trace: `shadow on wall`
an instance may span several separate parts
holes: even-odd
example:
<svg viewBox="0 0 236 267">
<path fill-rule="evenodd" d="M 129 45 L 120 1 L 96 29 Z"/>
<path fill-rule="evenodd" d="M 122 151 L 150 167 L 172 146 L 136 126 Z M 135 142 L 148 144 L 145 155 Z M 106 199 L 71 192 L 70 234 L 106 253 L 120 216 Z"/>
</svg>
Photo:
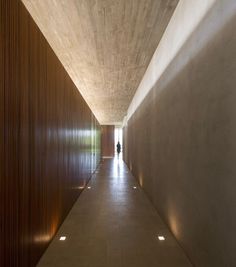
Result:
<svg viewBox="0 0 236 267">
<path fill-rule="evenodd" d="M 124 158 L 134 175 L 140 182 L 157 209 L 176 237 L 195 266 L 234 267 L 236 263 L 235 249 L 236 243 L 234 236 L 236 229 L 236 196 L 235 192 L 236 184 L 236 169 L 235 165 L 236 155 L 236 93 L 235 89 L 236 81 L 236 40 L 235 29 L 236 25 L 235 4 L 231 1 L 227 1 L 228 5 L 218 1 L 188 40 L 128 122 L 127 126 L 124 130 Z M 220 19 L 221 12 L 226 12 L 225 7 L 229 11 L 226 23 L 218 24 L 217 30 L 214 21 Z"/>
</svg>

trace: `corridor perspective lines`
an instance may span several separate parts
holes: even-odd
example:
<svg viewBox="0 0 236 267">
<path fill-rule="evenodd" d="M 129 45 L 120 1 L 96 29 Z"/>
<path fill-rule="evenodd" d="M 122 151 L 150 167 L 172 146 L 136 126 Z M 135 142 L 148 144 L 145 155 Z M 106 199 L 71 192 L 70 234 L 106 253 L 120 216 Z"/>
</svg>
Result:
<svg viewBox="0 0 236 267">
<path fill-rule="evenodd" d="M 188 259 L 161 219 L 153 206 L 134 178 L 121 158 L 114 158 L 110 159 L 103 159 L 99 167 L 92 177 L 89 183 L 85 188 L 60 228 L 54 239 L 39 262 L 38 267 L 47 267 L 51 266 L 62 267 L 70 266 L 75 267 L 188 267 L 192 266 Z M 63 241 L 58 240 L 63 236 L 67 238 Z M 159 240 L 158 237 L 162 237 L 166 240 Z"/>
</svg>

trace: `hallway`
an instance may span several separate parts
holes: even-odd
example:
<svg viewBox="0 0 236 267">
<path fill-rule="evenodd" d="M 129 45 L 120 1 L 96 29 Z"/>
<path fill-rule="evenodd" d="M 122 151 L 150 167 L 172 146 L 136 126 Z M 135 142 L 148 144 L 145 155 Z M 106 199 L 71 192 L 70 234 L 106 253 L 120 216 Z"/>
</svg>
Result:
<svg viewBox="0 0 236 267">
<path fill-rule="evenodd" d="M 236 0 L 66 0 L 0 0 L 0 267 L 58 267 L 62 266 L 93 267 L 236 267 L 236 137 L 236 33 Z M 121 146 L 122 159 L 113 156 L 119 141 Z"/>
<path fill-rule="evenodd" d="M 37 267 L 47 267 L 51 266 L 62 267 L 70 266 L 85 267 L 173 267 L 187 267 L 192 266 L 180 247 L 160 218 L 152 205 L 129 171 L 122 159 L 113 158 L 115 159 L 104 159 L 77 201 L 52 241 L 39 263 Z M 158 236 L 165 236 L 165 241 L 159 241 Z M 59 240 L 61 236 L 66 236 L 66 241 Z"/>
</svg>

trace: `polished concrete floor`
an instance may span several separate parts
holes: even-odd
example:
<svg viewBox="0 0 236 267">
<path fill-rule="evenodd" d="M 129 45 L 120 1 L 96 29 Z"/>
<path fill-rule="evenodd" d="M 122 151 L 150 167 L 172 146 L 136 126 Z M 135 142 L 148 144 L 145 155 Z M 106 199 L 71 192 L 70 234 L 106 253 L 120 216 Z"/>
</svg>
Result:
<svg viewBox="0 0 236 267">
<path fill-rule="evenodd" d="M 63 267 L 69 266 L 84 267 L 188 267 L 192 266 L 184 253 L 158 215 L 156 211 L 136 181 L 132 176 L 122 159 L 113 158 L 115 159 L 104 159 L 89 183 L 80 196 L 49 247 L 39 262 L 38 267 L 46 267 L 50 266 Z M 59 240 L 61 236 L 66 236 L 66 241 Z M 159 241 L 158 236 L 164 236 L 164 241 Z"/>
</svg>

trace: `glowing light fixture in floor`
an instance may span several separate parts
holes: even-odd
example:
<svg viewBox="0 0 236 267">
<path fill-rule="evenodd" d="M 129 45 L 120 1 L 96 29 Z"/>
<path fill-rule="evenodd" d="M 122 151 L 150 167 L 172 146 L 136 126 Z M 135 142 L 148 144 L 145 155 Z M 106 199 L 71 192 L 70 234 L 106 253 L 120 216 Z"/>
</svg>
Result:
<svg viewBox="0 0 236 267">
<path fill-rule="evenodd" d="M 65 241 L 66 240 L 66 236 L 61 236 L 59 240 L 61 241 Z"/>
<path fill-rule="evenodd" d="M 160 241 L 164 241 L 165 239 L 165 237 L 163 236 L 158 236 L 158 238 Z"/>
</svg>

